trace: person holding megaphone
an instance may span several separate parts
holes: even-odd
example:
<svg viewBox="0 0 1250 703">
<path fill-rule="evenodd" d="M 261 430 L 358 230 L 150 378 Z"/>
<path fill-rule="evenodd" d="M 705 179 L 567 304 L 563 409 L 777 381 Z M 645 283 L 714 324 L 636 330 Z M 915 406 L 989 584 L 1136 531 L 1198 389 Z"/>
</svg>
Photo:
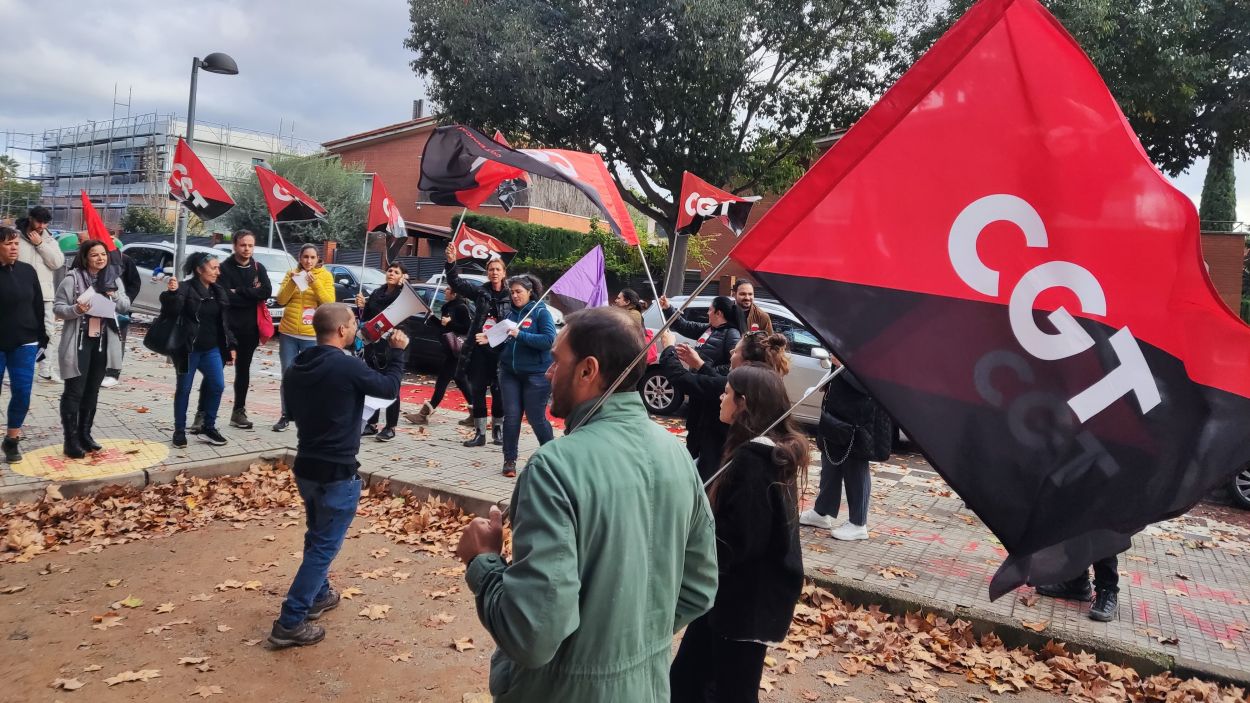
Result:
<svg viewBox="0 0 1250 703">
<path fill-rule="evenodd" d="M 459 295 L 475 303 L 475 313 L 472 326 L 462 351 L 468 376 L 475 434 L 473 438 L 463 443 L 467 447 L 485 446 L 487 418 L 486 391 L 490 390 L 492 397 L 491 413 L 493 420 L 493 444 L 502 445 L 503 401 L 499 388 L 498 371 L 500 355 L 498 349 L 478 341 L 479 337 L 496 324 L 501 322 L 512 312 L 511 293 L 505 282 L 507 275 L 503 260 L 497 257 L 490 259 L 486 266 L 487 282 L 478 286 L 460 278 L 457 265 L 457 252 L 449 245 L 446 250 L 447 262 L 445 272 L 448 285 Z"/>
<path fill-rule="evenodd" d="M 357 307 L 362 309 L 361 320 L 371 320 L 383 312 L 400 296 L 408 279 L 406 268 L 397 261 L 389 264 L 386 270 L 386 285 L 378 287 L 367 298 L 361 293 L 357 293 L 355 300 Z M 380 411 L 375 411 L 366 424 L 362 436 L 376 435 L 376 440 L 384 442 L 394 439 L 400 411 L 400 399 L 385 408 L 385 425 L 380 432 L 376 425 Z M 386 340 L 379 340 L 364 346 L 363 359 L 369 368 L 379 371 L 385 370 L 390 359 L 390 346 Z"/>
</svg>

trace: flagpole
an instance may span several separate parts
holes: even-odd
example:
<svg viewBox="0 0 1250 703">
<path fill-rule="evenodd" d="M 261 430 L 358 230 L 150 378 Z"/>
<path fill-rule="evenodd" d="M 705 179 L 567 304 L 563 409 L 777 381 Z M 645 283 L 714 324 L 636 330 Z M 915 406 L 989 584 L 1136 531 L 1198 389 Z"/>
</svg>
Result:
<svg viewBox="0 0 1250 703">
<path fill-rule="evenodd" d="M 518 328 L 526 321 L 536 308 L 538 303 L 543 302 L 551 291 L 549 287 L 538 300 L 535 304 L 517 324 Z"/>
<path fill-rule="evenodd" d="M 363 285 L 365 274 L 368 249 L 368 240 L 370 232 L 366 231 L 364 235 L 364 246 L 362 254 L 362 258 L 361 269 L 358 284 L 358 293 L 363 294 L 364 290 Z"/>
<path fill-rule="evenodd" d="M 274 221 L 271 217 L 271 219 L 269 227 L 267 248 L 272 249 L 274 229 Z"/>
<path fill-rule="evenodd" d="M 657 290 L 646 259 L 645 253 L 642 247 L 641 241 L 639 238 L 637 246 L 645 273 L 653 293 L 653 301 L 658 303 L 660 296 Z"/>
<path fill-rule="evenodd" d="M 816 385 L 808 389 L 800 399 L 792 404 L 788 409 L 758 435 L 765 436 L 773 429 L 787 418 L 806 400 L 844 371 L 846 367 L 842 365 L 826 374 Z M 732 460 L 723 465 L 702 484 L 705 490 L 732 464 Z"/>
</svg>

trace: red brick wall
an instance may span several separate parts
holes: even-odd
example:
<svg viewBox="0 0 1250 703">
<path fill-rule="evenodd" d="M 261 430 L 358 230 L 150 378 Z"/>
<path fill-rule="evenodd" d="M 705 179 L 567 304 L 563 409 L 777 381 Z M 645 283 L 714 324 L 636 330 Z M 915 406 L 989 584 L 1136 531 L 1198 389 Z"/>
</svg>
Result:
<svg viewBox="0 0 1250 703">
<path fill-rule="evenodd" d="M 1209 268 L 1209 275 L 1223 301 L 1235 314 L 1239 314 L 1240 310 L 1243 258 L 1245 247 L 1244 234 L 1205 233 L 1201 236 L 1203 257 Z"/>
</svg>

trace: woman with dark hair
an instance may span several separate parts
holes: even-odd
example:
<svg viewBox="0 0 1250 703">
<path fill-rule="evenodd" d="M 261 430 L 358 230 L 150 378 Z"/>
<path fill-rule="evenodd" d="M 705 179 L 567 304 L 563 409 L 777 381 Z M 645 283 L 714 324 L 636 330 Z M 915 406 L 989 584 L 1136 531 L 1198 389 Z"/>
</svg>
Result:
<svg viewBox="0 0 1250 703">
<path fill-rule="evenodd" d="M 504 262 L 498 258 L 491 259 L 486 266 L 487 283 L 476 285 L 460 278 L 454 248 L 448 245 L 446 252 L 447 260 L 445 271 L 447 283 L 460 296 L 473 301 L 475 311 L 470 333 L 462 350 L 463 361 L 470 387 L 470 401 L 472 405 L 472 424 L 476 430 L 475 436 L 462 444 L 467 447 L 484 446 L 486 441 L 487 411 L 486 392 L 491 392 L 492 442 L 502 446 L 503 403 L 498 380 L 499 350 L 478 339 L 484 339 L 483 332 L 506 318 L 511 312 L 510 291 L 505 282 L 507 276 Z"/>
<path fill-rule="evenodd" d="M 471 395 L 470 386 L 459 353 L 464 347 L 468 333 L 473 321 L 473 308 L 465 299 L 458 295 L 451 286 L 446 286 L 444 290 L 445 299 L 439 319 L 435 320 L 431 317 L 426 323 L 438 326 L 442 333 L 440 340 L 444 353 L 443 364 L 439 372 L 431 399 L 423 404 L 418 412 L 405 415 L 413 424 L 428 425 L 428 418 L 441 403 L 450 382 L 454 379 L 462 394 L 468 399 Z M 454 344 L 447 339 L 447 333 L 457 337 L 458 343 Z M 468 418 L 472 421 L 472 412 Z"/>
<path fill-rule="evenodd" d="M 803 570 L 797 511 L 808 460 L 807 440 L 787 418 L 765 434 L 765 429 L 790 409 L 790 402 L 780 375 L 761 364 L 748 363 L 730 372 L 721 401 L 718 417 L 730 427 L 722 460 L 728 467 L 709 485 L 709 499 L 715 519 L 719 582 L 713 609 L 688 625 L 670 671 L 671 699 L 674 703 L 716 701 L 720 703 L 756 703 L 766 650 L 784 641 L 802 588 Z"/>
<path fill-rule="evenodd" d="M 628 314 L 637 322 L 640 327 L 644 327 L 643 320 L 643 314 L 649 307 L 649 303 L 641 298 L 637 292 L 629 288 L 621 290 L 613 300 L 613 304 L 617 307 L 625 309 Z"/>
<path fill-rule="evenodd" d="M 47 230 L 52 218 L 51 212 L 45 206 L 36 206 L 29 209 L 27 215 L 16 220 L 15 226 L 19 233 L 19 247 L 18 260 L 32 266 L 39 280 L 44 302 L 44 323 L 47 339 L 39 345 L 36 358 L 38 376 L 48 381 L 53 380 L 52 367 L 48 360 L 46 349 L 55 330 L 54 317 L 54 298 L 59 274 L 63 269 L 65 258 L 58 243 Z"/>
<path fill-rule="evenodd" d="M 229 299 L 227 291 L 217 282 L 220 274 L 220 264 L 217 258 L 205 252 L 196 252 L 189 256 L 184 266 L 184 273 L 189 277 L 180 285 L 176 277 L 170 276 L 166 291 L 160 295 L 161 316 L 177 318 L 181 346 L 171 357 L 177 374 L 174 413 L 175 427 L 171 443 L 176 447 L 186 447 L 186 415 L 195 374 L 198 370 L 202 377 L 200 395 L 204 415 L 199 437 L 210 444 L 223 445 L 228 441 L 217 429 L 216 422 L 224 386 L 224 364 L 234 362 L 236 340 L 227 322 Z"/>
<path fill-rule="evenodd" d="M 367 298 L 361 293 L 356 293 L 355 304 L 362 310 L 361 315 L 362 324 L 380 314 L 397 299 L 407 282 L 408 274 L 402 263 L 397 261 L 389 264 L 385 272 L 386 284 L 377 288 Z M 386 442 L 394 439 L 401 406 L 400 398 L 385 408 L 385 424 L 380 432 L 376 425 L 380 412 L 375 410 L 366 424 L 361 436 L 376 435 L 377 441 Z M 369 368 L 379 371 L 385 370 L 389 362 L 390 345 L 388 341 L 379 339 L 378 341 L 364 346 L 363 359 Z"/>
<path fill-rule="evenodd" d="M 316 345 L 316 336 L 312 324 L 313 315 L 320 305 L 337 301 L 332 274 L 321 265 L 317 247 L 311 244 L 304 244 L 300 250 L 297 268 L 287 272 L 276 295 L 277 303 L 285 308 L 278 328 L 280 365 L 284 375 L 299 353 Z M 281 394 L 281 416 L 271 429 L 276 432 L 285 431 L 290 426 L 285 403 L 285 394 Z"/>
<path fill-rule="evenodd" d="M 60 402 L 60 411 L 64 435 L 63 453 L 70 458 L 82 458 L 86 451 L 98 451 L 102 448 L 91 436 L 100 386 L 107 368 L 121 368 L 122 356 L 120 333 L 115 313 L 106 317 L 96 313 L 92 301 L 97 296 L 104 296 L 113 302 L 117 314 L 127 314 L 130 308 L 130 301 L 123 290 L 119 290 L 115 282 L 106 282 L 105 272 L 109 264 L 109 252 L 104 242 L 89 240 L 80 245 L 74 266 L 58 286 L 54 307 L 55 316 L 65 322 L 58 350 L 58 366 L 65 385 Z"/>
<path fill-rule="evenodd" d="M 23 460 L 18 444 L 22 437 L 22 427 L 29 410 L 38 349 L 48 344 L 44 315 L 44 297 L 42 284 L 34 267 L 20 260 L 20 236 L 18 230 L 0 225 L 0 298 L 4 303 L 0 308 L 0 379 L 6 375 L 10 393 L 7 414 L 7 429 L 2 444 L 4 460 L 10 464 Z"/>
<path fill-rule="evenodd" d="M 507 319 L 517 325 L 500 348 L 499 380 L 505 411 L 503 438 L 504 462 L 502 472 L 505 477 L 515 477 L 521 418 L 523 412 L 540 444 L 545 444 L 553 439 L 553 430 L 545 412 L 551 395 L 551 385 L 546 373 L 552 362 L 551 350 L 556 336 L 554 320 L 545 304 L 541 302 L 542 284 L 538 278 L 528 273 L 508 278 L 507 285 L 511 297 L 512 311 Z M 485 342 L 485 334 L 479 334 L 479 343 Z"/>
</svg>

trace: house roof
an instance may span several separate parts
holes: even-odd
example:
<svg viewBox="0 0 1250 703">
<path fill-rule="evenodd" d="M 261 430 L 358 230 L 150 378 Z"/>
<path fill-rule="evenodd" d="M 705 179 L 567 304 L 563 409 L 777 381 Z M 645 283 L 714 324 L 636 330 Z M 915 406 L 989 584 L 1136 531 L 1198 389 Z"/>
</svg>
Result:
<svg viewBox="0 0 1250 703">
<path fill-rule="evenodd" d="M 438 116 L 429 116 L 390 125 L 328 141 L 322 143 L 323 147 L 329 151 L 333 151 L 380 139 L 390 138 L 401 134 L 433 127 L 437 125 Z"/>
</svg>

